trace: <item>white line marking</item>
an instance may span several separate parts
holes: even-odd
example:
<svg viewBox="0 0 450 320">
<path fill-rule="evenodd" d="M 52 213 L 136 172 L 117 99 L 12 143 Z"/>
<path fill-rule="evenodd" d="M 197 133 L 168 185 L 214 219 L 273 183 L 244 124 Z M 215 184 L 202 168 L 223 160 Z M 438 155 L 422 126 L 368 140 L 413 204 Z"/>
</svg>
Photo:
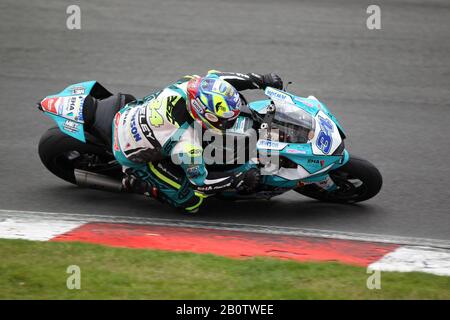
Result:
<svg viewBox="0 0 450 320">
<path fill-rule="evenodd" d="M 360 233 L 301 228 L 264 225 L 217 222 L 213 222 L 197 220 L 182 220 L 155 218 L 132 217 L 124 216 L 96 215 L 32 211 L 10 210 L 6 210 L 0 209 L 0 221 L 3 219 L 14 219 L 20 217 L 43 221 L 49 220 L 54 221 L 75 222 L 79 223 L 96 222 L 125 223 L 185 227 L 208 228 L 221 230 L 240 231 L 262 233 L 288 235 L 314 237 L 373 242 L 420 246 L 445 248 L 450 249 L 450 240 L 432 239 L 406 237 Z"/>
<path fill-rule="evenodd" d="M 450 276 L 450 252 L 447 250 L 423 247 L 401 247 L 386 255 L 378 261 L 369 265 L 368 269 L 374 270 L 387 271 L 410 272 L 423 272 L 446 276 Z"/>
<path fill-rule="evenodd" d="M 13 239 L 21 239 L 43 241 L 47 241 L 60 234 L 65 233 L 83 224 L 84 223 L 73 221 L 49 221 L 51 220 L 40 221 L 40 219 L 33 219 L 17 217 L 0 220 L 0 238 Z"/>
</svg>

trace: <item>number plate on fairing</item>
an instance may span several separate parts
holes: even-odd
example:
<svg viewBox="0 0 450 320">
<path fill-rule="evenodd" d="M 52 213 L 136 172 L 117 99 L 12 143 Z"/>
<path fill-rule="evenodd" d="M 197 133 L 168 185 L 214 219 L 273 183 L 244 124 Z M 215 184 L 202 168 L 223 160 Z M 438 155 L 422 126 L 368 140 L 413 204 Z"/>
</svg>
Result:
<svg viewBox="0 0 450 320">
<path fill-rule="evenodd" d="M 339 131 L 336 125 L 323 111 L 319 111 L 315 118 L 317 124 L 315 130 L 314 138 L 311 142 L 313 154 L 320 155 L 331 155 L 338 147 L 342 141 Z"/>
</svg>

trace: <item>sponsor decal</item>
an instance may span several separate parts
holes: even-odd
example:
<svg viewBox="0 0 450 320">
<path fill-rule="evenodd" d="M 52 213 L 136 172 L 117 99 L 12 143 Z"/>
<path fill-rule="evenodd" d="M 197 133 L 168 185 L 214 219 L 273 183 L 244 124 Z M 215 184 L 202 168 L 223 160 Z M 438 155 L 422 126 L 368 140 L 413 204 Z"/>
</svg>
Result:
<svg viewBox="0 0 450 320">
<path fill-rule="evenodd" d="M 333 124 L 330 119 L 322 117 L 319 114 L 319 119 L 320 131 L 317 138 L 316 142 L 316 146 L 325 154 L 329 153 L 331 149 L 333 140 L 332 139 L 332 134 L 334 130 Z"/>
<path fill-rule="evenodd" d="M 70 132 L 75 133 L 79 131 L 79 124 L 75 122 L 70 120 L 66 120 L 63 126 L 64 130 L 66 130 Z"/>
<path fill-rule="evenodd" d="M 48 111 L 53 112 L 51 113 L 56 113 L 56 103 L 61 99 L 57 98 L 52 98 L 48 100 L 48 104 L 47 105 Z"/>
<path fill-rule="evenodd" d="M 313 104 L 309 102 L 305 99 L 303 98 L 295 97 L 294 99 L 299 102 L 309 107 L 313 108 L 314 106 Z"/>
<path fill-rule="evenodd" d="M 130 130 L 134 140 L 136 141 L 134 142 L 139 142 L 142 138 L 138 131 L 138 129 L 136 125 L 136 114 L 134 114 L 130 122 Z"/>
<path fill-rule="evenodd" d="M 45 98 L 41 103 L 41 105 L 45 111 L 55 114 L 57 114 L 56 107 L 60 101 L 60 99 L 59 97 L 55 97 L 53 98 Z"/>
<path fill-rule="evenodd" d="M 59 98 L 55 103 L 55 107 L 58 103 L 58 115 L 65 117 L 70 117 L 74 119 L 72 120 L 79 121 L 83 121 L 83 108 L 84 100 L 85 96 L 71 96 L 69 97 Z"/>
<path fill-rule="evenodd" d="M 307 152 L 303 150 L 301 150 L 289 148 L 290 149 L 284 150 L 288 153 L 293 154 L 307 154 Z"/>
<path fill-rule="evenodd" d="M 75 120 L 78 121 L 84 121 L 83 113 L 83 109 L 84 108 L 80 107 L 76 116 L 75 115 Z"/>
<path fill-rule="evenodd" d="M 70 112 L 72 112 L 75 108 L 77 101 L 77 97 L 75 96 L 71 97 L 70 96 L 69 103 L 67 110 Z"/>
<path fill-rule="evenodd" d="M 121 115 L 119 111 L 118 113 L 116 113 L 114 120 L 114 150 L 116 151 L 120 151 L 120 149 L 118 143 L 118 128 L 120 120 L 120 117 Z"/>
<path fill-rule="evenodd" d="M 83 87 L 74 87 L 73 89 L 72 87 L 71 93 L 72 91 L 72 95 L 83 95 L 85 92 L 85 88 Z"/>
<path fill-rule="evenodd" d="M 281 143 L 277 141 L 265 140 L 261 140 L 263 139 L 257 141 L 257 148 L 266 149 L 281 150 L 288 144 L 284 143 Z"/>
<path fill-rule="evenodd" d="M 166 174 L 170 176 L 173 180 L 178 181 L 179 181 L 179 177 L 178 177 L 167 169 L 165 166 L 160 163 L 158 163 L 157 168 L 164 172 Z"/>
<path fill-rule="evenodd" d="M 319 163 L 322 168 L 324 165 L 324 160 L 310 159 L 308 159 L 308 164 L 315 164 L 319 165 Z"/>
<path fill-rule="evenodd" d="M 217 186 L 198 186 L 197 189 L 198 191 L 203 192 L 207 192 L 217 190 L 222 190 L 226 188 L 231 187 L 231 182 L 225 184 Z"/>
<path fill-rule="evenodd" d="M 146 108 L 142 108 L 144 109 L 140 109 L 139 114 L 138 121 L 142 132 L 147 140 L 154 146 L 159 146 L 159 144 L 156 139 L 152 130 L 148 124 L 147 120 L 147 112 Z"/>
<path fill-rule="evenodd" d="M 288 102 L 292 102 L 292 98 L 287 94 L 281 91 L 274 89 L 270 87 L 267 87 L 265 91 L 265 94 L 271 98 L 277 100 L 285 101 Z"/>
<path fill-rule="evenodd" d="M 191 102 L 193 108 L 197 114 L 202 115 L 204 114 L 204 109 L 198 99 L 197 97 L 195 100 L 194 98 Z"/>
<path fill-rule="evenodd" d="M 275 142 L 267 140 L 261 140 L 259 144 L 262 146 L 268 147 L 272 147 L 277 148 L 278 146 L 278 142 Z"/>
</svg>

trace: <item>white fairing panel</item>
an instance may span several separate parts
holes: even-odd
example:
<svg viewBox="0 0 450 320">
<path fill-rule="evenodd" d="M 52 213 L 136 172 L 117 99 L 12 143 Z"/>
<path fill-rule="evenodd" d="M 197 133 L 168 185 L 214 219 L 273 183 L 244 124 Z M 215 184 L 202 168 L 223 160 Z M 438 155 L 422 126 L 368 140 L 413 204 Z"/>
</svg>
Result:
<svg viewBox="0 0 450 320">
<path fill-rule="evenodd" d="M 297 166 L 297 168 L 280 168 L 275 174 L 275 175 L 288 180 L 298 180 L 303 179 L 311 175 L 311 174 L 302 167 L 301 166 Z"/>
<path fill-rule="evenodd" d="M 311 141 L 312 150 L 314 155 L 330 155 L 338 148 L 342 141 L 339 131 L 336 125 L 323 111 L 319 111 L 315 118 L 316 122 L 315 132 L 314 137 Z"/>
</svg>

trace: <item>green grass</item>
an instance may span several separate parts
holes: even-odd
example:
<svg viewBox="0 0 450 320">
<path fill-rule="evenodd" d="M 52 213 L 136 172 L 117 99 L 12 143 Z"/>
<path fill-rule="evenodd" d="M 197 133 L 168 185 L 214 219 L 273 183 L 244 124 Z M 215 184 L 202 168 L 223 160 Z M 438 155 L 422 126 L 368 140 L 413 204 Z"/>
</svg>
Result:
<svg viewBox="0 0 450 320">
<path fill-rule="evenodd" d="M 263 258 L 239 260 L 210 255 L 203 255 L 187 253 L 177 253 L 162 251 L 113 248 L 96 245 L 76 243 L 39 242 L 19 240 L 0 240 L 0 299 L 450 299 L 450 278 L 419 273 L 394 273 L 382 272 L 381 277 L 381 290 L 369 290 L 365 287 L 368 275 L 365 268 L 344 265 L 336 263 L 302 263 Z M 66 286 L 67 275 L 66 270 L 69 265 L 78 265 L 81 269 L 81 290 L 69 290 Z"/>
</svg>

